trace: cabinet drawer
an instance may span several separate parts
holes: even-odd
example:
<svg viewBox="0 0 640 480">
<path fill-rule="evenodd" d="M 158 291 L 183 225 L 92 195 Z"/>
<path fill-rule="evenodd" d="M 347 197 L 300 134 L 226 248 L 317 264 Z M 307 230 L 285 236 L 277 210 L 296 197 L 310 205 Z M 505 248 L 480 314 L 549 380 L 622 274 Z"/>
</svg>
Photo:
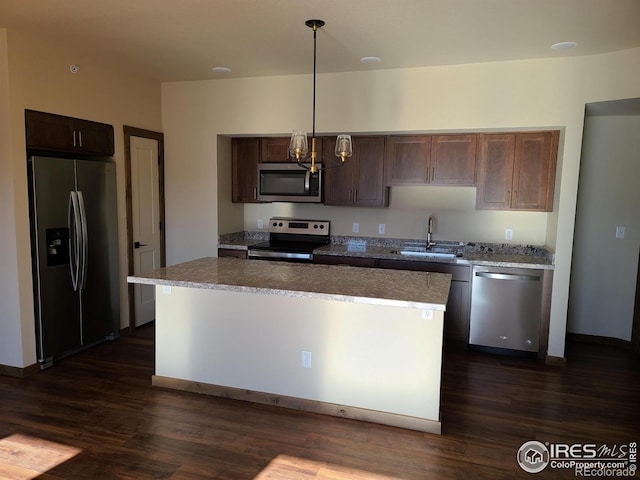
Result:
<svg viewBox="0 0 640 480">
<path fill-rule="evenodd" d="M 407 260 L 400 260 L 380 259 L 378 263 L 378 268 L 396 269 L 433 272 L 442 273 L 447 273 L 452 275 L 452 281 L 470 282 L 470 267 L 466 265 L 456 265 L 437 262 L 426 262 Z"/>
<path fill-rule="evenodd" d="M 247 251 L 243 250 L 227 248 L 218 248 L 218 257 L 236 258 L 247 259 Z"/>
<path fill-rule="evenodd" d="M 377 260 L 373 258 L 355 257 L 342 256 L 330 255 L 314 255 L 314 263 L 318 264 L 333 265 L 340 265 L 364 267 L 376 267 Z"/>
</svg>

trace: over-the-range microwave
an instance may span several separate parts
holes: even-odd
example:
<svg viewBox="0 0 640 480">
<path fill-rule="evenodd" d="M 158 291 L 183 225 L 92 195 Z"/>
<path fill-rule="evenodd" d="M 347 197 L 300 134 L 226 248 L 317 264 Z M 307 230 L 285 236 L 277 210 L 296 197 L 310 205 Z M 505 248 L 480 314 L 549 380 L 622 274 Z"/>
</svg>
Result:
<svg viewBox="0 0 640 480">
<path fill-rule="evenodd" d="M 317 172 L 312 173 L 304 166 L 292 163 L 258 163 L 258 200 L 268 202 L 289 202 L 322 203 L 322 164 L 316 164 L 320 167 Z"/>
</svg>

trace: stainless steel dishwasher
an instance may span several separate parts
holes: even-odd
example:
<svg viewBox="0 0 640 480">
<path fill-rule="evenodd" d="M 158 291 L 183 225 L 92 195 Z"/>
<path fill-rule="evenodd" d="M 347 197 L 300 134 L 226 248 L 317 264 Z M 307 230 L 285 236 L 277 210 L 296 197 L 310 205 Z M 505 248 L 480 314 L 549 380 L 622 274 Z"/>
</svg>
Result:
<svg viewBox="0 0 640 480">
<path fill-rule="evenodd" d="M 540 329 L 543 274 L 542 270 L 515 268 L 474 266 L 472 272 L 472 283 L 469 344 L 479 346 L 530 352 L 537 352 L 539 347 L 539 333 Z"/>
</svg>

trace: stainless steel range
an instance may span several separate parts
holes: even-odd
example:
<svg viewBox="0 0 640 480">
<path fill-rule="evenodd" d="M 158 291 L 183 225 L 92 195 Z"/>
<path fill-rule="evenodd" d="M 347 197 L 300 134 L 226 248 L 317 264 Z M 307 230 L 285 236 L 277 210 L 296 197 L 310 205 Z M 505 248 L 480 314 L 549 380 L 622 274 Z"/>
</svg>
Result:
<svg viewBox="0 0 640 480">
<path fill-rule="evenodd" d="M 275 260 L 297 262 L 313 262 L 313 250 L 329 243 L 330 239 L 330 221 L 324 221 L 274 217 L 269 220 L 269 241 L 248 247 L 248 258 L 253 259 Z"/>
</svg>

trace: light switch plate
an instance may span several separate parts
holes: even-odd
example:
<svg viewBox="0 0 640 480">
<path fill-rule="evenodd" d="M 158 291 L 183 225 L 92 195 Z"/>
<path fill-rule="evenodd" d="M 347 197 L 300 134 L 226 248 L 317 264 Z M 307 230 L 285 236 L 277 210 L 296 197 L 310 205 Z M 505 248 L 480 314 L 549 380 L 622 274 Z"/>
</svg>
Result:
<svg viewBox="0 0 640 480">
<path fill-rule="evenodd" d="M 384 224 L 379 224 L 378 227 L 378 233 L 381 234 L 385 234 L 386 229 L 386 225 Z"/>
<path fill-rule="evenodd" d="M 505 229 L 505 239 L 508 240 L 512 240 L 513 238 L 513 229 L 509 228 Z"/>
<path fill-rule="evenodd" d="M 353 233 L 359 233 L 359 223 L 353 223 L 352 229 Z"/>
<path fill-rule="evenodd" d="M 619 239 L 623 239 L 625 236 L 625 227 L 623 226 L 617 226 L 616 229 L 616 238 Z"/>
</svg>

